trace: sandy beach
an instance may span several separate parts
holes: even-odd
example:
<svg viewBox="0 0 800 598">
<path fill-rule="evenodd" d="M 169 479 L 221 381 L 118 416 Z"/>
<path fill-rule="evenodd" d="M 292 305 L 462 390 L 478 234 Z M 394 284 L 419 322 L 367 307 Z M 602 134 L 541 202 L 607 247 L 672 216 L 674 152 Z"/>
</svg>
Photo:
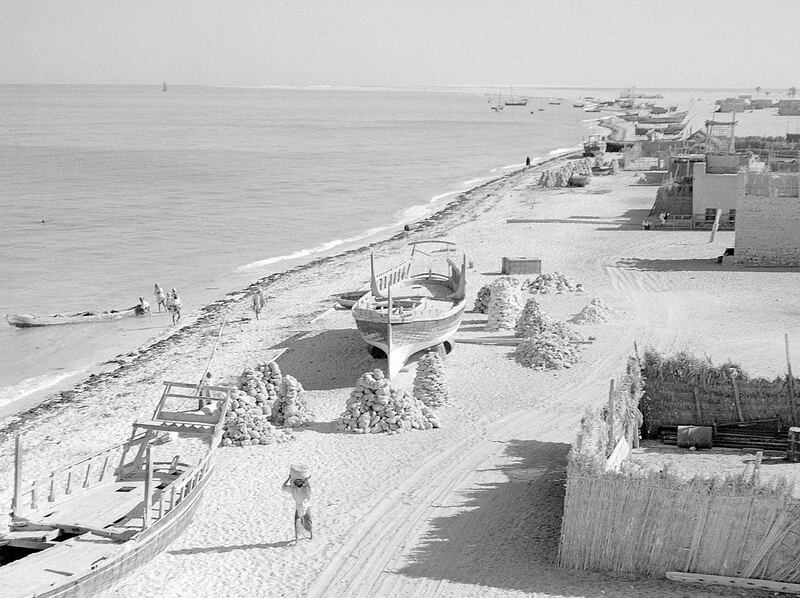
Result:
<svg viewBox="0 0 800 598">
<path fill-rule="evenodd" d="M 56 463 L 68 463 L 128 436 L 132 420 L 149 418 L 166 380 L 194 382 L 202 375 L 224 316 L 228 319 L 211 367 L 217 384 L 234 384 L 244 367 L 261 363 L 274 349 L 286 348 L 278 361 L 283 372 L 299 379 L 316 414 L 316 422 L 296 432 L 296 440 L 284 444 L 220 449 L 216 471 L 191 526 L 165 552 L 101 596 L 653 596 L 658 597 L 754 595 L 745 591 L 692 588 L 663 580 L 559 569 L 556 565 L 567 453 L 585 409 L 604 403 L 609 380 L 620 372 L 635 343 L 669 353 L 684 349 L 719 362 L 734 358 L 752 375 L 774 376 L 784 374 L 783 335 L 787 331 L 800 355 L 796 270 L 727 268 L 712 260 L 733 244 L 733 232 L 719 232 L 712 244 L 706 231 L 642 230 L 641 223 L 653 203 L 656 187 L 636 186 L 633 172 L 593 178 L 588 188 L 543 189 L 537 186 L 542 166 L 514 172 L 463 194 L 419 228 L 372 246 L 318 261 L 261 281 L 268 298 L 264 318 L 255 320 L 245 289 L 202 309 L 195 321 L 65 393 L 25 412 L 0 419 L 0 504 L 9 505 L 12 493 L 13 435 L 21 432 L 26 448 L 26 479 Z M 441 429 L 392 435 L 358 435 L 339 432 L 335 422 L 360 374 L 386 364 L 370 356 L 348 310 L 335 309 L 331 294 L 359 288 L 368 282 L 370 250 L 379 269 L 405 257 L 409 240 L 444 237 L 455 242 L 474 266 L 467 271 L 469 307 L 480 287 L 498 277 L 502 256 L 540 257 L 543 272 L 559 271 L 583 285 L 587 292 L 540 296 L 543 312 L 566 321 L 597 296 L 622 313 L 613 323 L 576 327 L 586 337 L 577 366 L 556 372 L 525 369 L 514 360 L 509 347 L 459 343 L 444 362 L 453 400 L 440 410 Z M 291 462 L 311 463 L 316 527 L 313 541 L 292 542 L 292 503 L 279 490 Z M 484 337 L 485 314 L 466 313 L 459 337 Z M 410 391 L 416 365 L 410 362 L 393 382 Z"/>
</svg>

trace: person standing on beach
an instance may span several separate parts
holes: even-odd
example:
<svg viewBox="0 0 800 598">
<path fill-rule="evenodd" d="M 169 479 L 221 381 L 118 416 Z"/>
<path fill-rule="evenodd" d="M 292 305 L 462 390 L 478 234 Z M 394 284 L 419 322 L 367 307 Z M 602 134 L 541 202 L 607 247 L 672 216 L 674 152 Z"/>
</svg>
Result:
<svg viewBox="0 0 800 598">
<path fill-rule="evenodd" d="M 136 315 L 141 316 L 146 314 L 150 312 L 150 304 L 143 299 L 143 297 L 139 297 L 139 304 L 135 307 L 135 311 Z"/>
<path fill-rule="evenodd" d="M 170 293 L 167 303 L 167 307 L 170 312 L 172 316 L 172 322 L 174 326 L 181 318 L 181 312 L 182 304 L 177 292 L 175 288 L 173 288 Z"/>
<path fill-rule="evenodd" d="M 309 540 L 313 539 L 312 522 L 312 517 L 310 508 L 311 494 L 311 489 L 309 480 L 310 476 L 309 466 L 301 465 L 290 467 L 290 473 L 288 477 L 281 487 L 282 491 L 289 493 L 295 501 L 294 525 L 295 533 L 295 542 L 297 542 L 301 534 L 303 529 L 308 532 Z"/>
<path fill-rule="evenodd" d="M 154 288 L 154 293 L 156 300 L 159 313 L 163 304 L 165 310 L 167 310 L 166 298 L 162 288 L 160 287 L 159 283 L 155 283 Z"/>
<path fill-rule="evenodd" d="M 528 168 L 531 164 L 531 160 L 529 156 L 527 157 L 526 158 L 526 165 Z"/>
</svg>

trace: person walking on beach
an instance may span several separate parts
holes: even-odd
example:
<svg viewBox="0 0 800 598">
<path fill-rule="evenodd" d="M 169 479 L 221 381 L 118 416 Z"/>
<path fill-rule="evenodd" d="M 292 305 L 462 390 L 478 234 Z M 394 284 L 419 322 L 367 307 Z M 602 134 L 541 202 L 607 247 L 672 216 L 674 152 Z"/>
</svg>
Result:
<svg viewBox="0 0 800 598">
<path fill-rule="evenodd" d="M 281 487 L 282 491 L 289 493 L 295 501 L 294 526 L 295 532 L 295 542 L 297 542 L 303 530 L 307 531 L 309 539 L 313 539 L 312 522 L 312 517 L 310 508 L 311 494 L 311 489 L 309 480 L 310 476 L 310 470 L 308 466 L 304 465 L 292 465 L 290 468 L 290 473 L 288 477 Z"/>
<path fill-rule="evenodd" d="M 529 156 L 527 156 L 526 159 L 526 167 L 532 166 L 531 165 L 531 160 Z"/>
<path fill-rule="evenodd" d="M 167 307 L 170 312 L 172 316 L 172 322 L 174 326 L 181 318 L 181 312 L 182 304 L 177 292 L 174 287 L 171 291 L 167 301 Z"/>
<path fill-rule="evenodd" d="M 155 283 L 154 288 L 154 295 L 156 299 L 158 310 L 160 312 L 162 311 L 161 308 L 163 304 L 165 311 L 167 310 L 166 299 L 165 295 L 162 288 L 160 287 L 159 283 Z"/>
<path fill-rule="evenodd" d="M 258 319 L 261 311 L 265 305 L 265 298 L 262 290 L 260 286 L 252 293 L 252 306 L 254 310 L 257 319 Z"/>
</svg>

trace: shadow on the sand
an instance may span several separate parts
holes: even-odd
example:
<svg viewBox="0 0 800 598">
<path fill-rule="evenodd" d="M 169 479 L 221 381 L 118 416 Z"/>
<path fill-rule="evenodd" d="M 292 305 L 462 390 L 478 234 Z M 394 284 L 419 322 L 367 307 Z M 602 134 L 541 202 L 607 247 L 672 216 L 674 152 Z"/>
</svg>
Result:
<svg viewBox="0 0 800 598">
<path fill-rule="evenodd" d="M 300 427 L 294 428 L 295 433 L 306 431 L 311 431 L 324 434 L 338 434 L 343 432 L 338 429 L 336 420 L 325 422 L 310 422 Z"/>
<path fill-rule="evenodd" d="M 205 553 L 224 553 L 241 550 L 276 548 L 281 548 L 294 545 L 294 540 L 285 540 L 276 542 L 255 544 L 234 545 L 228 546 L 215 546 L 199 548 L 191 548 L 166 551 L 170 554 L 175 555 L 189 555 Z"/>
<path fill-rule="evenodd" d="M 657 259 L 627 258 L 617 262 L 617 266 L 625 269 L 649 271 L 735 271 L 758 273 L 799 272 L 800 268 L 778 267 L 748 267 L 737 265 L 724 265 L 717 262 L 714 257 L 694 259 Z"/>
<path fill-rule="evenodd" d="M 327 390 L 352 387 L 363 373 L 378 368 L 386 369 L 386 360 L 372 358 L 365 343 L 356 329 L 336 329 L 316 332 L 302 332 L 269 348 L 271 349 L 284 348 L 288 349 L 276 360 L 282 372 L 296 377 L 306 390 Z"/>
<path fill-rule="evenodd" d="M 563 569 L 556 565 L 564 503 L 568 444 L 513 440 L 507 443 L 506 454 L 512 464 L 500 468 L 507 481 L 480 484 L 464 492 L 458 513 L 431 519 L 429 533 L 422 537 L 408 559 L 409 564 L 397 571 L 399 575 L 538 595 L 623 597 L 642 596 L 686 596 L 687 587 L 669 582 L 630 575 Z M 728 587 L 718 593 L 710 589 L 692 595 L 731 595 Z M 489 589 L 486 594 L 497 594 Z"/>
</svg>

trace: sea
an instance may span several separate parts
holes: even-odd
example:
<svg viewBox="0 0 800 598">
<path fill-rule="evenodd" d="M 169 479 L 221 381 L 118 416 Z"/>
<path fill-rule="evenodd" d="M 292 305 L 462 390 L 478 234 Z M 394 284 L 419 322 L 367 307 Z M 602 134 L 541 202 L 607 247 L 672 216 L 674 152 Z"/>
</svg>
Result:
<svg viewBox="0 0 800 598">
<path fill-rule="evenodd" d="M 169 85 L 165 92 L 160 83 L 150 86 L 0 85 L 0 314 L 42 314 L 128 308 L 143 297 L 154 305 L 153 286 L 157 281 L 166 290 L 177 288 L 187 314 L 266 275 L 386 237 L 443 207 L 461 192 L 523 166 L 527 156 L 535 162 L 578 144 L 598 116 L 572 107 L 572 97 L 615 97 L 619 90 L 515 89 L 530 98 L 528 105 L 492 109 L 502 97 L 498 89 L 233 88 Z M 148 319 L 131 318 L 112 322 L 19 329 L 0 323 L 0 410 L 35 394 L 43 395 L 67 381 L 79 378 L 100 362 L 134 349 L 169 329 L 169 317 L 163 314 Z M 550 104 L 553 97 L 563 97 L 560 105 Z"/>
</svg>

